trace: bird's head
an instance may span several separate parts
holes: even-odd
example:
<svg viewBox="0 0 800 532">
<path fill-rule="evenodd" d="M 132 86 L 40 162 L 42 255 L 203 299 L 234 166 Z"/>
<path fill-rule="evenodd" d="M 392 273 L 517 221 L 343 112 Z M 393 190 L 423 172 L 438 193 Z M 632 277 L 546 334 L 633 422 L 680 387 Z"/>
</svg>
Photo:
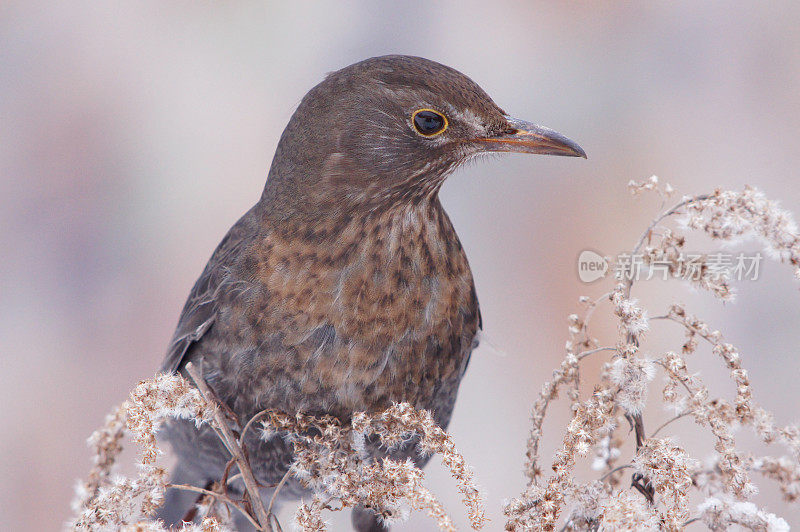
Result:
<svg viewBox="0 0 800 532">
<path fill-rule="evenodd" d="M 291 211 L 302 210 L 324 213 L 330 210 L 381 209 L 423 200 L 435 196 L 445 178 L 454 168 L 478 154 L 490 152 L 507 152 L 586 157 L 584 151 L 573 141 L 550 129 L 510 117 L 472 80 L 454 69 L 423 58 L 406 56 L 383 56 L 362 61 L 330 74 L 303 98 L 281 138 L 264 194 Z"/>
</svg>

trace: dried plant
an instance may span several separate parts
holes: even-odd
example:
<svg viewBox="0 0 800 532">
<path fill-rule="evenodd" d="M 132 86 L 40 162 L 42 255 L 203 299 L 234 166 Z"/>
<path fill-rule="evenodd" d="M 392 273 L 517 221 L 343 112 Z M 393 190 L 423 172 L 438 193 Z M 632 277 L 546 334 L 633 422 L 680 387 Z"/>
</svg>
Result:
<svg viewBox="0 0 800 532">
<path fill-rule="evenodd" d="M 159 375 L 153 379 L 141 382 L 132 392 L 130 398 L 107 416 L 106 423 L 88 439 L 93 450 L 95 463 L 86 481 L 77 486 L 73 508 L 78 514 L 72 527 L 81 530 L 117 529 L 136 530 L 160 530 L 158 523 L 143 521 L 143 517 L 152 515 L 163 502 L 167 481 L 167 472 L 156 463 L 161 452 L 157 445 L 156 432 L 167 417 L 194 419 L 198 424 L 208 422 L 216 412 L 215 407 L 206 401 L 196 389 L 178 375 Z M 122 476 L 112 476 L 112 471 L 122 447 L 122 441 L 128 432 L 141 447 L 141 456 L 138 464 L 140 472 L 138 478 L 133 479 Z M 207 518 L 199 527 L 187 526 L 185 530 L 202 530 L 208 532 L 220 529 L 215 518 Z"/>
<path fill-rule="evenodd" d="M 470 522 L 475 529 L 481 528 L 485 521 L 481 498 L 471 472 L 449 435 L 437 425 L 430 413 L 402 402 L 376 414 L 355 413 L 348 425 L 333 417 L 314 417 L 299 413 L 293 415 L 267 410 L 258 413 L 243 427 L 236 426 L 191 362 L 186 367 L 196 386 L 179 375 L 159 375 L 138 385 L 129 399 L 108 416 L 105 426 L 94 433 L 88 441 L 95 454 L 95 464 L 86 481 L 79 484 L 74 508 L 78 515 L 71 527 L 81 530 L 164 530 L 163 525 L 152 517 L 163 502 L 166 489 L 180 489 L 199 493 L 197 511 L 190 516 L 201 521 L 200 525 L 185 525 L 183 530 L 222 531 L 231 526 L 232 512 L 239 511 L 258 530 L 281 530 L 280 524 L 272 511 L 273 501 L 290 474 L 297 478 L 312 492 L 312 499 L 298 508 L 295 521 L 301 529 L 311 531 L 325 530 L 322 512 L 364 505 L 376 511 L 387 524 L 407 518 L 410 509 L 425 509 L 443 530 L 455 530 L 452 520 L 434 495 L 423 483 L 425 473 L 410 460 L 372 459 L 365 451 L 367 445 L 378 445 L 388 452 L 403 445 L 416 445 L 421 454 L 439 454 L 464 496 Z M 228 449 L 232 458 L 227 471 L 238 469 L 238 474 L 220 480 L 214 489 L 169 483 L 164 469 L 156 464 L 161 453 L 156 438 L 159 428 L 168 417 L 192 419 L 199 425 L 208 422 Z M 260 424 L 263 438 L 281 435 L 293 444 L 295 459 L 286 476 L 276 488 L 268 507 L 261 498 L 242 442 L 244 433 Z M 126 433 L 140 446 L 139 477 L 134 479 L 111 475 Z M 227 488 L 238 477 L 245 485 L 245 500 L 238 500 Z"/>
<path fill-rule="evenodd" d="M 570 530 L 679 530 L 697 521 L 716 531 L 735 525 L 755 530 L 788 530 L 787 522 L 748 501 L 757 490 L 753 475 L 776 482 L 788 502 L 800 500 L 800 428 L 780 425 L 756 401 L 738 350 L 724 340 L 722 334 L 677 303 L 652 314 L 631 297 L 635 276 L 624 270 L 617 285 L 598 299 L 582 298 L 583 313 L 569 316 L 569 338 L 563 360 L 533 406 L 525 469 L 529 482 L 523 494 L 505 504 L 506 530 Z M 414 444 L 422 455 L 438 454 L 460 489 L 471 526 L 479 530 L 487 521 L 472 473 L 448 434 L 434 423 L 431 413 L 401 402 L 379 413 L 356 413 L 346 423 L 336 418 L 264 410 L 239 427 L 191 363 L 186 368 L 193 383 L 178 375 L 163 375 L 141 382 L 89 440 L 96 461 L 87 478 L 77 487 L 73 528 L 84 530 L 165 530 L 153 516 L 168 488 L 197 492 L 197 506 L 189 517 L 200 524 L 184 524 L 184 530 L 220 531 L 230 529 L 237 511 L 259 530 L 282 530 L 272 510 L 276 495 L 291 475 L 308 488 L 310 499 L 302 502 L 295 513 L 295 525 L 302 530 L 325 531 L 324 512 L 362 505 L 373 509 L 388 523 L 404 520 L 412 509 L 426 510 L 442 530 L 455 530 L 453 522 L 433 493 L 424 484 L 424 473 L 411 460 L 393 460 L 391 451 Z M 658 266 L 671 277 L 680 278 L 724 301 L 734 296 L 729 277 L 715 267 L 709 255 L 687 258 L 685 232 L 695 230 L 725 242 L 748 236 L 758 236 L 771 257 L 791 264 L 800 280 L 800 237 L 791 216 L 751 187 L 740 192 L 722 191 L 683 199 L 654 220 L 630 253 L 642 257 L 645 268 Z M 171 484 L 158 461 L 161 452 L 155 435 L 168 417 L 186 418 L 211 426 L 232 456 L 225 477 L 210 487 Z M 293 447 L 295 460 L 268 502 L 262 499 L 242 442 L 248 430 L 260 430 L 263 438 L 284 437 Z M 548 408 L 563 392 L 570 404 L 571 416 L 546 476 L 542 469 L 539 449 Z M 713 397 L 702 378 L 689 370 L 702 341 L 722 363 L 736 388 L 734 398 Z M 675 439 L 662 434 L 676 420 L 690 417 L 714 442 L 714 456 L 700 461 Z M 645 355 L 646 332 L 663 323 L 676 323 L 684 332 L 676 349 L 656 355 Z M 659 399 L 676 413 L 648 435 L 644 432 L 644 409 L 658 373 L 665 379 Z M 128 478 L 111 474 L 127 435 L 140 447 L 139 477 Z M 735 430 L 749 426 L 764 444 L 784 447 L 777 456 L 754 456 L 736 447 Z M 613 341 L 601 343 L 590 335 L 589 323 L 605 302 L 619 329 Z M 608 356 L 598 383 L 589 394 L 582 390 L 581 365 L 588 357 Z M 666 199 L 674 191 L 654 178 L 630 185 L 632 192 L 654 191 Z M 581 482 L 576 471 L 578 459 L 591 456 L 599 477 Z M 626 423 L 631 427 L 634 451 L 625 455 Z M 385 450 L 386 458 L 373 460 L 367 448 Z M 631 474 L 630 488 L 622 481 L 627 472 Z"/>
<path fill-rule="evenodd" d="M 437 425 L 428 411 L 418 410 L 405 403 L 395 405 L 375 416 L 357 413 L 349 426 L 343 429 L 336 418 L 314 418 L 300 414 L 293 416 L 271 413 L 265 424 L 266 436 L 274 429 L 290 434 L 295 456 L 292 472 L 314 490 L 314 496 L 310 504 L 302 504 L 295 518 L 303 530 L 321 530 L 319 524 L 323 521 L 319 512 L 335 500 L 343 507 L 352 507 L 361 504 L 376 510 L 387 524 L 406 517 L 409 509 L 426 509 L 442 530 L 455 530 L 453 523 L 435 496 L 422 483 L 424 473 L 409 460 L 401 461 L 385 458 L 380 461 L 370 461 L 364 449 L 376 436 L 381 446 L 388 450 L 410 444 L 416 445 L 419 452 L 426 455 L 438 453 L 462 492 L 470 521 L 474 529 L 482 528 L 485 520 L 479 492 L 472 479 L 472 473 L 455 447 L 449 435 Z"/>
<path fill-rule="evenodd" d="M 529 483 L 523 494 L 505 504 L 506 530 L 554 530 L 563 514 L 563 530 L 681 530 L 689 523 L 701 521 L 714 530 L 722 530 L 733 524 L 754 530 L 789 530 L 786 521 L 760 509 L 748 500 L 757 490 L 751 475 L 755 472 L 778 483 L 786 501 L 797 501 L 800 490 L 800 432 L 796 426 L 776 426 L 771 414 L 757 404 L 738 350 L 724 340 L 722 334 L 675 303 L 654 317 L 630 295 L 636 277 L 630 264 L 620 272 L 618 285 L 595 301 L 583 296 L 584 316 L 569 316 L 569 338 L 564 359 L 534 403 L 526 467 Z M 710 255 L 688 256 L 684 230 L 701 231 L 713 239 L 727 242 L 755 235 L 771 257 L 790 264 L 800 279 L 800 237 L 792 217 L 752 187 L 739 192 L 717 190 L 711 194 L 685 198 L 654 220 L 628 256 L 641 256 L 644 268 L 658 267 L 671 277 L 683 279 L 725 301 L 734 298 L 729 276 L 715 267 Z M 564 391 L 573 410 L 560 449 L 555 453 L 549 478 L 543 475 L 538 448 L 548 407 Z M 711 353 L 722 361 L 737 389 L 733 400 L 712 396 L 701 377 L 688 369 L 701 341 L 708 343 Z M 690 417 L 716 441 L 714 458 L 702 462 L 693 458 L 676 440 L 656 436 L 677 419 Z M 657 369 L 666 377 L 661 399 L 677 413 L 648 436 L 644 432 L 643 409 Z M 643 343 L 648 329 L 662 322 L 676 322 L 685 332 L 678 349 L 655 356 L 645 354 Z M 734 432 L 740 426 L 749 426 L 765 444 L 783 444 L 785 454 L 779 457 L 749 455 L 737 447 Z M 616 340 L 603 344 L 589 334 L 589 321 L 605 299 L 620 329 Z M 600 380 L 588 398 L 581 398 L 581 361 L 607 353 Z M 602 472 L 598 480 L 587 483 L 576 480 L 576 461 L 594 451 L 594 468 Z M 634 195 L 650 189 L 666 199 L 674 191 L 654 176 L 645 182 L 629 184 Z M 620 429 L 628 421 L 635 436 L 635 450 L 627 462 L 620 465 L 625 438 Z M 621 484 L 625 469 L 633 471 L 631 489 Z M 702 504 L 692 507 L 691 495 L 701 496 Z"/>
</svg>

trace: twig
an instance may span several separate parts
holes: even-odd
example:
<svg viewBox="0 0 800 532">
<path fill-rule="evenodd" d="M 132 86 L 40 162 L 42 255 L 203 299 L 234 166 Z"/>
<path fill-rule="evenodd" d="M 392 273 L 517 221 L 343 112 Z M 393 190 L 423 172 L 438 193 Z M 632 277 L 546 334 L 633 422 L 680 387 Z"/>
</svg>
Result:
<svg viewBox="0 0 800 532">
<path fill-rule="evenodd" d="M 275 488 L 271 497 L 268 508 L 268 513 L 272 514 L 273 507 L 277 497 L 278 493 L 288 479 L 291 473 L 291 466 L 283 476 L 278 484 Z"/>
<path fill-rule="evenodd" d="M 246 434 L 255 422 L 273 412 L 271 409 L 266 409 L 259 412 L 250 418 L 242 430 L 240 435 L 239 440 L 240 445 L 243 444 Z"/>
<path fill-rule="evenodd" d="M 229 482 L 228 478 L 232 467 L 235 463 L 235 459 L 231 459 L 226 465 L 222 478 L 220 482 L 221 488 L 227 496 L 228 490 L 228 486 Z"/>
<path fill-rule="evenodd" d="M 670 419 L 665 422 L 654 431 L 650 436 L 650 438 L 654 438 L 660 431 L 673 422 L 678 420 L 684 417 L 692 415 L 695 412 L 692 410 L 688 410 L 677 415 Z"/>
<path fill-rule="evenodd" d="M 624 469 L 633 468 L 634 466 L 630 464 L 624 464 L 626 465 L 621 465 L 614 468 L 610 470 L 600 477 L 598 480 L 602 482 L 603 481 L 610 476 L 615 473 Z"/>
<path fill-rule="evenodd" d="M 636 448 L 637 452 L 643 446 L 645 439 L 645 432 L 643 420 L 643 417 L 641 413 L 631 414 L 625 413 L 625 417 L 629 422 L 635 433 L 636 444 Z"/>
<path fill-rule="evenodd" d="M 257 530 L 266 530 L 271 527 L 269 523 L 269 517 L 259 492 L 258 485 L 242 449 L 219 409 L 215 413 L 215 418 L 222 434 L 224 444 L 236 461 L 248 494 L 252 508 L 255 512 L 258 523 Z M 202 376 L 193 363 L 189 362 L 185 368 L 206 400 L 209 401 L 213 394 Z"/>
<path fill-rule="evenodd" d="M 270 514 L 275 526 L 277 530 L 277 532 L 283 532 L 283 530 L 277 517 L 275 514 Z"/>
<path fill-rule="evenodd" d="M 607 292 L 592 301 L 583 319 L 582 331 L 584 338 L 584 345 L 588 346 L 591 341 L 588 332 L 588 326 L 592 316 L 598 304 L 605 300 L 607 300 L 612 292 Z"/>
<path fill-rule="evenodd" d="M 279 522 L 273 512 L 273 507 L 279 492 L 290 476 L 291 472 L 291 465 L 290 467 L 283 476 L 277 486 L 276 486 L 270 499 L 267 511 L 269 516 L 273 518 L 278 528 L 279 532 L 283 532 Z"/>
<path fill-rule="evenodd" d="M 638 254 L 642 246 L 655 228 L 665 219 L 677 213 L 682 208 L 692 203 L 708 199 L 711 196 L 704 194 L 685 199 L 677 204 L 654 219 L 642 235 L 633 250 L 631 256 Z M 634 280 L 632 275 L 625 283 L 625 297 L 629 298 L 632 285 Z"/>
<path fill-rule="evenodd" d="M 618 351 L 618 349 L 614 347 L 601 347 L 581 352 L 575 356 L 580 360 L 592 354 L 603 351 Z"/>
<path fill-rule="evenodd" d="M 176 484 L 168 483 L 165 487 L 194 492 L 214 497 L 226 504 L 229 504 L 238 510 L 258 529 L 259 525 L 242 506 L 225 494 L 190 485 L 182 484 Z"/>
<path fill-rule="evenodd" d="M 691 396 L 695 393 L 686 383 L 684 379 L 672 371 L 663 360 L 657 359 L 652 362 L 659 365 L 670 375 L 670 377 L 677 381 L 686 389 L 687 393 Z"/>
<path fill-rule="evenodd" d="M 707 199 L 709 195 L 702 195 L 682 200 L 671 208 L 655 218 L 641 236 L 631 253 L 632 257 L 639 253 L 646 240 L 650 238 L 656 227 L 665 219 L 675 214 L 682 208 L 691 203 Z M 631 416 L 625 414 L 629 421 L 635 429 L 636 449 L 637 454 L 642 446 L 646 437 L 642 413 Z M 653 499 L 653 495 L 652 488 L 647 478 L 640 475 L 635 474 L 632 479 L 632 485 L 652 503 Z M 628 275 L 624 283 L 624 297 L 629 300 L 634 280 L 634 275 Z M 627 342 L 638 347 L 639 343 L 637 338 L 631 334 L 627 334 Z"/>
</svg>

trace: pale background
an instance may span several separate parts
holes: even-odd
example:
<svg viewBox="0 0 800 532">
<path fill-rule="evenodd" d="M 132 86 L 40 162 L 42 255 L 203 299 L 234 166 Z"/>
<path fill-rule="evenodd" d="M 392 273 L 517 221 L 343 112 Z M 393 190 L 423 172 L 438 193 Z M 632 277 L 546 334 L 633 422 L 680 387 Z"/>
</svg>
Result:
<svg viewBox="0 0 800 532">
<path fill-rule="evenodd" d="M 451 430 L 486 491 L 491 530 L 502 528 L 501 501 L 523 489 L 522 467 L 530 404 L 562 355 L 568 314 L 576 310 L 579 294 L 599 295 L 604 287 L 579 283 L 574 262 L 579 252 L 588 247 L 611 255 L 630 248 L 659 205 L 657 199 L 629 197 L 626 182 L 656 173 L 686 194 L 752 183 L 800 214 L 798 130 L 800 121 L 800 3 L 667 2 L 642 5 L 609 2 L 295 3 L 165 1 L 51 2 L 6 0 L 0 4 L 0 363 L 0 512 L 5 530 L 55 530 L 68 518 L 72 486 L 90 467 L 84 441 L 111 406 L 158 367 L 187 292 L 225 230 L 259 197 L 278 137 L 299 100 L 325 73 L 367 57 L 389 53 L 419 54 L 460 69 L 478 82 L 511 114 L 553 127 L 582 143 L 589 160 L 511 156 L 470 166 L 452 176 L 441 194 L 469 256 L 476 280 L 487 334 L 497 348 L 477 351 L 464 381 Z M 738 302 L 724 307 L 704 294 L 689 294 L 675 282 L 646 287 L 656 312 L 673 300 L 686 301 L 741 347 L 759 402 L 776 411 L 779 422 L 797 421 L 799 362 L 797 349 L 800 295 L 787 267 L 768 264 L 761 281 L 742 284 Z M 454 485 L 434 460 L 428 470 L 431 484 L 461 526 L 466 521 Z M 564 408 L 547 427 L 544 450 L 546 458 L 560 441 Z M 800 511 L 787 509 L 769 489 L 757 501 L 800 524 Z M 724 377 L 707 353 L 698 355 L 694 369 Z M 428 530 L 430 522 L 420 515 L 405 530 Z M 681 335 L 667 326 L 677 347 Z"/>
</svg>

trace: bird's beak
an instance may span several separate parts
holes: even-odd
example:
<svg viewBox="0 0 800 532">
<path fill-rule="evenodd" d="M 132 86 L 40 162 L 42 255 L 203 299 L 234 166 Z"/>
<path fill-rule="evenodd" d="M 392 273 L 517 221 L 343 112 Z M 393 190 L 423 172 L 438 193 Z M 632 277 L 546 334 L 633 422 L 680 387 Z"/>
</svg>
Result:
<svg viewBox="0 0 800 532">
<path fill-rule="evenodd" d="M 509 126 L 508 130 L 498 135 L 490 137 L 477 138 L 476 140 L 483 145 L 484 151 L 499 152 L 514 152 L 577 157 L 587 157 L 584 151 L 578 144 L 561 134 L 546 127 L 510 117 L 507 118 Z"/>
</svg>

